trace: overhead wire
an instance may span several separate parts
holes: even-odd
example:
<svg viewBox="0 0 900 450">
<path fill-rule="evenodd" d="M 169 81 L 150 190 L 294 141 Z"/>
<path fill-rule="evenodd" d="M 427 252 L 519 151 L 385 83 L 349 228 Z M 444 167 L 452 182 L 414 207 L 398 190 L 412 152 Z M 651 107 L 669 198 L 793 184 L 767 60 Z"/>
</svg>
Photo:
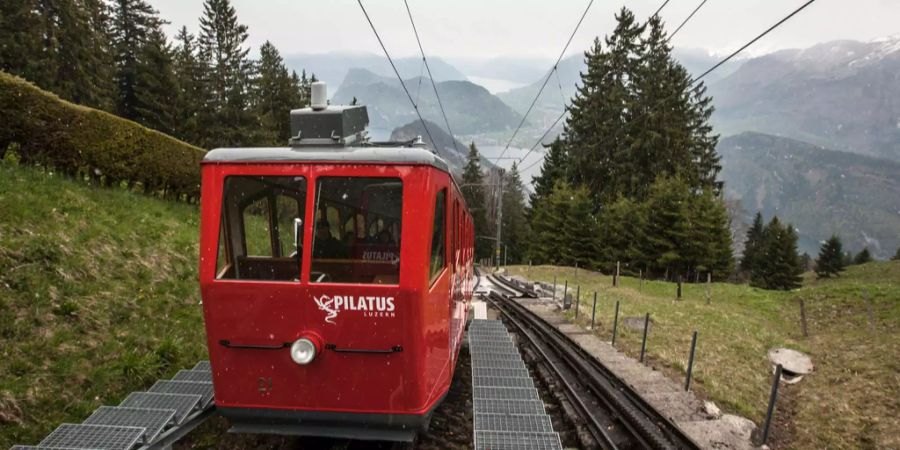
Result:
<svg viewBox="0 0 900 450">
<path fill-rule="evenodd" d="M 681 23 L 671 34 L 667 37 L 666 42 L 670 41 L 683 27 L 707 2 L 709 0 L 703 0 Z"/>
<path fill-rule="evenodd" d="M 428 128 L 427 124 L 422 117 L 417 104 L 413 99 L 402 78 L 396 66 L 384 44 L 379 34 L 361 0 L 357 1 L 379 43 L 392 68 L 415 111 L 427 135 L 433 146 L 437 147 L 437 143 L 433 138 Z"/>
<path fill-rule="evenodd" d="M 705 77 L 717 69 L 763 37 L 786 22 L 801 11 L 817 0 L 809 0 L 789 14 L 755 37 L 750 41 L 715 64 L 700 75 L 691 79 L 687 86 L 692 87 Z M 546 154 L 542 154 L 537 160 L 521 171 L 529 169 L 545 158 Z M 669 98 L 660 99 L 660 104 Z"/>
<path fill-rule="evenodd" d="M 429 65 L 419 37 L 415 23 L 408 4 L 407 0 L 404 0 L 404 4 L 406 8 L 410 22 L 412 26 L 414 33 L 426 70 L 427 71 L 443 118 L 454 147 L 457 153 L 461 153 L 454 135 L 451 128 L 439 94 L 436 88 L 436 84 Z"/>
<path fill-rule="evenodd" d="M 558 66 L 578 30 L 595 0 L 590 0 L 584 11 L 578 21 L 556 61 L 547 75 L 538 91 L 506 145 L 501 153 L 494 162 L 496 163 L 506 152 L 525 122 L 527 117 L 534 107 L 541 94 Z"/>
</svg>

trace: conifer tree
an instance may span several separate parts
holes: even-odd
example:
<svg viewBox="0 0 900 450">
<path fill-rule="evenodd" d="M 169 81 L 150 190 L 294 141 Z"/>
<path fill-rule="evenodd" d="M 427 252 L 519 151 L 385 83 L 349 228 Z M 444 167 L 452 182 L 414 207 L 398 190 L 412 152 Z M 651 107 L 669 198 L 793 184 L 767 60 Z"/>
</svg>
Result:
<svg viewBox="0 0 900 450">
<path fill-rule="evenodd" d="M 284 145 L 290 137 L 290 110 L 301 106 L 299 102 L 299 90 L 295 87 L 282 58 L 279 52 L 271 42 L 267 41 L 260 47 L 260 58 L 257 65 L 257 76 L 255 80 L 254 99 L 257 114 L 264 125 L 265 135 L 262 144 L 275 145 Z"/>
<path fill-rule="evenodd" d="M 247 27 L 238 23 L 237 14 L 229 0 L 205 0 L 203 15 L 200 19 L 200 35 L 198 40 L 199 58 L 205 70 L 203 78 L 206 97 L 201 115 L 203 133 L 201 141 L 204 147 L 211 148 L 219 146 L 237 146 L 253 144 L 258 138 L 261 127 L 250 109 L 249 93 L 250 83 L 254 67 L 247 57 L 250 48 L 243 45 L 248 36 Z"/>
<path fill-rule="evenodd" d="M 145 56 L 146 46 L 151 45 L 151 40 L 157 40 L 152 36 L 155 31 L 161 33 L 161 27 L 164 22 L 158 16 L 158 12 L 143 0 L 113 0 L 112 5 L 112 28 L 111 32 L 115 66 L 115 78 L 117 89 L 116 110 L 118 115 L 130 119 L 139 119 L 138 111 L 139 105 L 137 84 L 139 77 L 154 76 L 145 72 L 155 69 L 142 61 Z"/>
<path fill-rule="evenodd" d="M 469 151 L 462 178 L 463 183 L 461 190 L 473 219 L 475 242 L 475 259 L 489 258 L 492 252 L 492 242 L 478 237 L 487 235 L 489 228 L 486 215 L 486 201 L 484 185 L 484 175 L 481 168 L 480 161 L 481 157 L 474 142 L 469 145 Z"/>
<path fill-rule="evenodd" d="M 621 197 L 614 202 L 605 206 L 598 217 L 598 231 L 599 263 L 601 268 L 608 272 L 614 270 L 616 261 L 646 271 L 648 266 L 645 256 L 642 250 L 642 244 L 646 238 L 647 220 L 647 211 L 643 204 L 625 197 Z"/>
<path fill-rule="evenodd" d="M 690 208 L 691 224 L 687 246 L 690 250 L 686 252 L 689 256 L 688 264 L 691 271 L 697 275 L 709 272 L 717 280 L 725 279 L 731 273 L 733 266 L 732 242 L 730 227 L 730 220 L 723 200 L 711 188 L 699 194 L 692 195 Z"/>
<path fill-rule="evenodd" d="M 854 264 L 858 265 L 867 263 L 873 261 L 871 254 L 867 247 L 864 247 L 854 258 Z"/>
<path fill-rule="evenodd" d="M 900 249 L 899 247 L 897 251 L 895 254 L 891 259 L 897 261 L 900 260 Z"/>
<path fill-rule="evenodd" d="M 833 275 L 837 275 L 844 270 L 844 261 L 842 245 L 840 238 L 836 235 L 832 235 L 827 241 L 822 244 L 819 254 L 816 260 L 816 267 L 815 271 L 818 278 L 829 277 Z"/>
<path fill-rule="evenodd" d="M 575 260 L 569 248 L 569 241 L 564 231 L 566 218 L 570 216 L 572 201 L 575 195 L 572 188 L 566 181 L 562 180 L 557 182 L 550 194 L 547 198 L 536 206 L 532 213 L 531 230 L 532 244 L 529 249 L 529 257 L 535 264 L 560 264 Z"/>
<path fill-rule="evenodd" d="M 751 274 L 751 285 L 765 289 L 776 290 L 792 290 L 801 286 L 802 264 L 797 252 L 797 236 L 792 225 L 783 226 L 776 216 L 767 225 L 764 230 L 760 248 L 761 252 Z"/>
<path fill-rule="evenodd" d="M 53 92 L 65 99 L 84 105 L 108 110 L 111 106 L 114 91 L 110 82 L 110 70 L 111 56 L 109 52 L 107 9 L 101 0 L 9 0 L 0 2 L 0 69 L 25 78 L 42 88 Z"/>
<path fill-rule="evenodd" d="M 585 53 L 586 72 L 582 74 L 582 83 L 573 99 L 565 130 L 565 145 L 570 164 L 570 180 L 577 185 L 584 184 L 590 191 L 594 200 L 600 203 L 612 202 L 621 194 L 626 194 L 625 189 L 631 178 L 628 169 L 634 166 L 627 161 L 633 140 L 629 133 L 629 125 L 635 103 L 635 95 L 631 83 L 637 74 L 640 49 L 639 37 L 644 30 L 629 10 L 624 8 L 616 15 L 617 25 L 613 33 L 602 42 L 596 38 L 591 49 Z"/>
<path fill-rule="evenodd" d="M 686 245 L 690 235 L 690 192 L 686 183 L 676 178 L 661 177 L 651 186 L 647 201 L 648 217 L 646 237 L 643 243 L 643 252 L 648 262 L 648 270 L 658 275 L 664 274 L 671 278 L 678 275 L 684 275 L 689 268 Z"/>
<path fill-rule="evenodd" d="M 173 66 L 173 51 L 161 29 L 158 28 L 150 31 L 146 41 L 143 45 L 139 56 L 136 76 L 134 80 L 133 119 L 138 122 L 150 128 L 172 135 L 177 133 L 179 125 L 179 114 L 176 108 L 179 104 L 179 88 Z"/>
<path fill-rule="evenodd" d="M 172 61 L 179 92 L 178 91 L 176 112 L 177 116 L 177 129 L 175 136 L 187 142 L 196 144 L 200 143 L 199 117 L 205 97 L 203 89 L 204 85 L 203 81 L 204 71 L 198 58 L 195 36 L 187 31 L 187 27 L 182 27 L 178 32 L 175 38 L 177 44 L 174 50 Z"/>
<path fill-rule="evenodd" d="M 533 177 L 532 184 L 534 191 L 530 197 L 530 204 L 535 205 L 547 198 L 552 192 L 557 182 L 567 180 L 567 176 L 568 162 L 563 141 L 557 137 L 546 150 L 547 153 L 542 162 L 542 168 L 539 175 Z"/>
<path fill-rule="evenodd" d="M 598 240 L 599 236 L 599 226 L 593 212 L 593 202 L 587 187 L 579 186 L 573 189 L 569 198 L 568 213 L 563 219 L 563 228 L 556 231 L 562 233 L 564 241 L 563 262 L 567 265 L 575 265 L 579 267 L 592 269 L 596 267 L 599 254 Z"/>
<path fill-rule="evenodd" d="M 748 230 L 746 235 L 743 254 L 740 265 L 740 269 L 744 272 L 749 274 L 753 269 L 757 257 L 759 253 L 764 230 L 764 224 L 761 212 L 757 212 L 752 225 Z"/>
<path fill-rule="evenodd" d="M 49 81 L 49 74 L 45 71 L 50 55 L 44 51 L 44 45 L 42 29 L 45 22 L 39 13 L 41 9 L 39 0 L 5 0 L 0 3 L 0 69 L 6 72 L 26 78 L 44 89 L 50 89 Z"/>
<path fill-rule="evenodd" d="M 505 173 L 503 183 L 503 212 L 501 220 L 502 231 L 501 236 L 506 249 L 506 257 L 509 262 L 516 263 L 521 263 L 526 256 L 529 237 L 528 223 L 525 216 L 525 189 L 518 171 L 518 165 L 514 163 L 510 169 Z"/>
</svg>

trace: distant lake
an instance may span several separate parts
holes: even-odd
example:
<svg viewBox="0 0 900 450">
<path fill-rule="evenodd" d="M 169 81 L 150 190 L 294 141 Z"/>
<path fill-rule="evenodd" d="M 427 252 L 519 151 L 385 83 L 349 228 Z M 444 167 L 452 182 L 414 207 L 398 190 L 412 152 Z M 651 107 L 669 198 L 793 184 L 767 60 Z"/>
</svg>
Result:
<svg viewBox="0 0 900 450">
<path fill-rule="evenodd" d="M 483 87 L 493 94 L 495 94 L 524 86 L 526 84 L 513 81 L 483 77 L 467 76 L 468 80 Z"/>
</svg>

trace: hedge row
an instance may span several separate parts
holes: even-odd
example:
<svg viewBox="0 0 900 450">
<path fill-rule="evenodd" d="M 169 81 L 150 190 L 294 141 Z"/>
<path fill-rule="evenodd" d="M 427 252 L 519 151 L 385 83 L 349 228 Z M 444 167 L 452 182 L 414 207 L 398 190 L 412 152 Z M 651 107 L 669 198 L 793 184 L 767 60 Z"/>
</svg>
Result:
<svg viewBox="0 0 900 450">
<path fill-rule="evenodd" d="M 88 174 L 93 177 L 100 176 L 108 183 L 139 185 L 148 193 L 161 192 L 183 198 L 196 199 L 199 195 L 200 170 L 199 165 L 205 151 L 164 134 L 108 113 L 70 103 L 19 78 L 0 71 L 0 154 L 11 144 L 18 144 L 17 151 L 23 162 L 48 166 L 74 176 Z"/>
</svg>

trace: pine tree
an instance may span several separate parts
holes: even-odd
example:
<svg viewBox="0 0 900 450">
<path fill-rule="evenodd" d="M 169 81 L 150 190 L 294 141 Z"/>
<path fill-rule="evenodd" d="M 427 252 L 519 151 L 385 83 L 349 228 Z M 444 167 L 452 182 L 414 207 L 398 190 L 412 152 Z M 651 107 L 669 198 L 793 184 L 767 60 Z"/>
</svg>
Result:
<svg viewBox="0 0 900 450">
<path fill-rule="evenodd" d="M 158 12 L 143 0 L 113 0 L 112 5 L 112 33 L 114 58 L 116 67 L 115 76 L 117 88 L 117 97 L 116 108 L 117 114 L 128 119 L 138 119 L 139 102 L 138 97 L 138 78 L 148 76 L 147 71 L 153 71 L 154 68 L 141 59 L 146 56 L 146 47 L 158 39 L 153 36 L 154 31 L 161 33 L 161 27 L 165 22 L 158 17 Z"/>
<path fill-rule="evenodd" d="M 868 263 L 873 261 L 871 254 L 867 247 L 864 247 L 854 258 L 854 264 L 858 265 Z"/>
<path fill-rule="evenodd" d="M 250 48 L 243 46 L 248 36 L 247 27 L 238 23 L 236 11 L 229 0 L 205 0 L 203 15 L 200 20 L 199 58 L 205 70 L 203 78 L 205 98 L 201 124 L 203 132 L 201 141 L 206 148 L 221 146 L 236 146 L 247 145 L 257 140 L 261 130 L 261 124 L 254 117 L 250 109 L 249 93 L 250 83 L 253 73 L 253 66 L 247 57 Z"/>
<path fill-rule="evenodd" d="M 687 247 L 691 249 L 686 252 L 689 256 L 689 268 L 698 275 L 708 272 L 716 279 L 721 280 L 726 278 L 732 271 L 733 266 L 732 243 L 730 227 L 730 219 L 723 200 L 711 188 L 699 194 L 691 195 L 691 227 Z"/>
<path fill-rule="evenodd" d="M 540 174 L 532 178 L 533 192 L 530 197 L 530 204 L 535 205 L 547 198 L 552 192 L 557 182 L 567 180 L 568 161 L 563 141 L 558 138 L 551 143 L 543 160 Z"/>
<path fill-rule="evenodd" d="M 757 212 L 752 225 L 748 230 L 746 236 L 743 254 L 740 265 L 740 269 L 744 272 L 749 274 L 753 269 L 757 261 L 756 259 L 760 252 L 760 247 L 764 230 L 764 224 L 761 212 Z"/>
<path fill-rule="evenodd" d="M 596 268 L 599 251 L 598 240 L 600 235 L 598 223 L 593 213 L 593 202 L 587 187 L 579 186 L 573 189 L 569 198 L 568 213 L 563 219 L 563 226 L 561 230 L 564 240 L 563 254 L 565 264 L 591 269 Z"/>
<path fill-rule="evenodd" d="M 462 178 L 463 183 L 461 190 L 473 219 L 475 239 L 475 259 L 487 258 L 491 256 L 492 248 L 492 242 L 478 237 L 487 235 L 489 228 L 486 216 L 486 202 L 484 184 L 484 175 L 481 168 L 480 161 L 481 157 L 474 142 L 469 145 L 469 151 Z"/>
<path fill-rule="evenodd" d="M 205 72 L 198 59 L 195 36 L 187 31 L 187 27 L 182 27 L 177 34 L 175 39 L 178 43 L 174 50 L 173 59 L 173 66 L 179 90 L 177 98 L 177 105 L 175 112 L 178 118 L 175 136 L 185 141 L 196 144 L 200 144 L 199 116 L 205 98 L 203 78 Z"/>
<path fill-rule="evenodd" d="M 797 250 L 797 236 L 792 225 L 783 226 L 776 215 L 764 229 L 760 257 L 751 274 L 751 285 L 757 287 L 773 290 L 792 290 L 800 287 L 802 283 L 802 265 Z"/>
<path fill-rule="evenodd" d="M 613 33 L 604 39 L 604 44 L 596 38 L 591 49 L 585 53 L 586 72 L 582 74 L 582 83 L 573 99 L 565 129 L 565 142 L 566 152 L 569 157 L 570 180 L 576 185 L 583 184 L 589 189 L 594 200 L 600 203 L 612 202 L 621 194 L 626 194 L 626 187 L 632 178 L 627 170 L 634 167 L 627 160 L 633 142 L 629 126 L 635 104 L 635 95 L 631 84 L 637 75 L 640 46 L 639 38 L 644 30 L 629 10 L 624 8 L 616 15 L 617 25 Z"/>
<path fill-rule="evenodd" d="M 686 183 L 678 179 L 662 177 L 651 185 L 646 207 L 649 212 L 647 225 L 646 238 L 642 244 L 643 252 L 647 259 L 648 270 L 651 274 L 684 275 L 689 268 L 690 270 L 686 245 L 690 236 L 690 226 L 691 194 Z"/>
<path fill-rule="evenodd" d="M 503 199 L 502 230 L 501 234 L 506 253 L 507 260 L 512 263 L 521 263 L 526 258 L 529 233 L 528 223 L 525 216 L 525 189 L 518 171 L 518 165 L 514 163 L 504 176 L 503 185 Z"/>
<path fill-rule="evenodd" d="M 97 108 L 108 109 L 112 106 L 113 89 L 109 80 L 111 56 L 109 52 L 107 11 L 104 3 L 99 0 L 10 0 L 0 2 L 0 69 L 23 77 L 69 101 Z"/>
<path fill-rule="evenodd" d="M 820 251 L 815 263 L 816 267 L 815 271 L 818 278 L 829 277 L 833 275 L 837 275 L 844 270 L 844 261 L 842 245 L 840 238 L 836 235 L 832 235 L 827 241 L 822 244 Z"/>
<path fill-rule="evenodd" d="M 900 249 L 899 247 L 897 251 L 895 254 L 891 259 L 897 261 L 900 260 Z"/>
<path fill-rule="evenodd" d="M 51 88 L 49 77 L 45 71 L 50 55 L 44 51 L 44 45 L 42 29 L 45 22 L 40 15 L 40 0 L 5 0 L 0 3 L 0 69 L 6 72 L 23 77 L 46 89 Z"/>
<path fill-rule="evenodd" d="M 614 202 L 603 207 L 597 220 L 598 224 L 598 252 L 599 266 L 607 272 L 612 272 L 617 262 L 646 271 L 648 266 L 641 244 L 646 239 L 647 219 L 647 211 L 643 204 L 624 197 L 621 197 Z"/>
<path fill-rule="evenodd" d="M 572 187 L 564 181 L 558 181 L 548 197 L 537 205 L 532 212 L 531 231 L 531 245 L 529 249 L 529 257 L 535 264 L 560 264 L 575 260 L 569 248 L 569 240 L 564 232 L 566 218 L 570 216 L 574 194 Z"/>
<path fill-rule="evenodd" d="M 299 89 L 295 86 L 280 54 L 272 43 L 267 41 L 260 47 L 260 57 L 257 67 L 257 76 L 255 80 L 254 96 L 255 110 L 263 123 L 266 132 L 262 144 L 275 145 L 284 145 L 290 137 L 290 110 L 301 106 L 299 102 Z"/>
<path fill-rule="evenodd" d="M 150 128 L 169 134 L 176 134 L 179 127 L 179 113 L 175 108 L 180 104 L 179 97 L 179 88 L 173 66 L 173 51 L 164 34 L 159 28 L 150 31 L 146 41 L 143 45 L 139 56 L 136 76 L 134 80 L 133 119 L 138 122 Z"/>
</svg>

